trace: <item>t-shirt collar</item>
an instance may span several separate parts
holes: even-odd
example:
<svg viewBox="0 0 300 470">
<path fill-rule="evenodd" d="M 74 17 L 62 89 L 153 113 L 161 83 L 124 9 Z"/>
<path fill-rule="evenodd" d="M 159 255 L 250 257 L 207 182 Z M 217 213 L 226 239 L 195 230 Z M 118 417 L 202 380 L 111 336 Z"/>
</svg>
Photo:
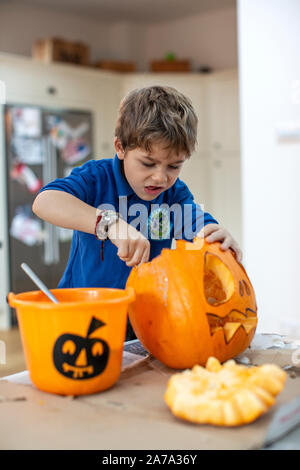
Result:
<svg viewBox="0 0 300 470">
<path fill-rule="evenodd" d="M 113 161 L 113 171 L 117 188 L 118 194 L 118 195 L 123 196 L 128 196 L 135 193 L 134 192 L 134 191 L 129 184 L 125 178 L 122 173 L 122 162 L 118 157 L 116 153 L 114 160 Z"/>
</svg>

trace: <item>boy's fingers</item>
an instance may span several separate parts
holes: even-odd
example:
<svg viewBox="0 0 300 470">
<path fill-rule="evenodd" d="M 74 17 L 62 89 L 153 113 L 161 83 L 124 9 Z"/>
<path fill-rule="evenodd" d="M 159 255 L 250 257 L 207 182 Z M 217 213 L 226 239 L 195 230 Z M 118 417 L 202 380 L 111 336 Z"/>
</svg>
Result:
<svg viewBox="0 0 300 470">
<path fill-rule="evenodd" d="M 136 246 L 138 247 L 133 246 L 133 250 L 132 255 L 126 264 L 129 266 L 133 266 L 140 263 L 140 262 L 143 257 L 145 250 L 149 249 L 148 248 L 148 244 L 146 244 L 143 242 Z"/>
<path fill-rule="evenodd" d="M 205 237 L 206 237 L 210 234 L 214 232 L 220 228 L 218 224 L 209 224 L 205 226 L 199 231 L 198 236 L 202 238 Z"/>
<path fill-rule="evenodd" d="M 117 254 L 120 258 L 125 259 L 129 258 L 130 256 L 130 249 L 129 245 L 127 241 L 124 241 L 118 249 Z"/>
<path fill-rule="evenodd" d="M 135 254 L 139 246 L 138 241 L 139 240 L 128 239 L 130 240 L 126 240 L 126 250 L 127 248 L 126 255 L 124 256 L 122 256 L 122 258 L 127 260 L 131 260 Z"/>
<path fill-rule="evenodd" d="M 242 262 L 243 254 L 241 250 L 239 249 L 238 249 L 234 252 L 236 252 L 236 258 L 239 263 L 241 263 Z"/>
<path fill-rule="evenodd" d="M 146 250 L 145 250 L 141 260 L 139 264 L 141 264 L 145 262 L 148 262 L 149 261 L 150 251 L 150 247 L 147 247 Z"/>
<path fill-rule="evenodd" d="M 206 240 L 209 244 L 210 243 L 217 241 L 223 241 L 224 239 L 224 233 L 221 229 L 216 231 L 215 231 L 208 236 L 207 235 Z"/>
<path fill-rule="evenodd" d="M 241 250 L 237 244 L 236 242 L 235 242 L 231 239 L 227 239 L 222 243 L 220 248 L 225 251 L 230 248 L 232 250 L 235 257 L 238 262 L 240 262 L 242 261 L 242 257 L 243 255 Z"/>
<path fill-rule="evenodd" d="M 130 267 L 133 266 L 138 265 L 140 263 L 141 257 L 141 252 L 139 251 L 137 252 L 136 252 L 134 256 L 126 262 L 126 265 Z"/>
<path fill-rule="evenodd" d="M 225 239 L 221 245 L 221 249 L 225 251 L 230 248 L 231 246 L 234 251 L 235 251 L 235 247 L 232 239 L 230 238 L 225 238 Z"/>
</svg>

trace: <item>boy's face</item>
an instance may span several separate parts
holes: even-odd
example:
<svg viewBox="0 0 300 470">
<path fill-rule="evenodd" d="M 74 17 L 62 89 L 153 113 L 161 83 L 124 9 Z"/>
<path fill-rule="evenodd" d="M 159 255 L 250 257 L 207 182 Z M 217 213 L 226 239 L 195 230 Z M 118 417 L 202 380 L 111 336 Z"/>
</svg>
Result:
<svg viewBox="0 0 300 470">
<path fill-rule="evenodd" d="M 124 152 L 118 139 L 115 139 L 115 148 L 119 159 L 123 161 L 123 166 L 126 178 L 128 182 L 136 194 L 143 200 L 150 201 L 154 199 L 161 193 L 170 188 L 175 182 L 179 174 L 183 164 L 187 157 L 184 152 L 177 154 L 174 149 L 166 148 L 165 144 L 157 142 L 151 146 L 151 153 L 141 148 L 137 148 Z"/>
</svg>

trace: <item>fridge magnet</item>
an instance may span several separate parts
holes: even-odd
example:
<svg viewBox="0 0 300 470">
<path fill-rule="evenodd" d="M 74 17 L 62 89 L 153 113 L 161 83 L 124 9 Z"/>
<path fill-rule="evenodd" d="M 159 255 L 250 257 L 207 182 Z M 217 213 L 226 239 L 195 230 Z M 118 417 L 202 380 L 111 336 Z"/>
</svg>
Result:
<svg viewBox="0 0 300 470">
<path fill-rule="evenodd" d="M 51 116 L 47 116 L 47 123 L 51 139 L 53 144 L 60 150 L 64 150 L 69 140 L 73 140 L 76 141 L 82 138 L 83 135 L 88 131 L 90 126 L 87 122 L 83 122 L 76 127 L 72 127 L 63 119 L 59 116 L 49 115 Z"/>
<path fill-rule="evenodd" d="M 62 152 L 61 156 L 64 161 L 69 164 L 73 164 L 78 162 L 84 159 L 90 154 L 91 150 L 88 144 L 82 139 L 73 139 L 68 141 Z"/>
<path fill-rule="evenodd" d="M 38 139 L 18 137 L 14 137 L 12 140 L 12 148 L 13 152 L 19 161 L 29 165 L 43 164 L 44 160 L 44 153 L 43 149 L 42 140 Z"/>
<path fill-rule="evenodd" d="M 38 108 L 28 107 L 14 107 L 11 109 L 12 115 L 12 119 L 14 134 L 21 137 L 37 137 L 41 136 L 41 113 Z"/>
<path fill-rule="evenodd" d="M 70 131 L 71 137 L 74 139 L 82 137 L 89 129 L 90 126 L 89 125 L 87 122 L 83 122 L 76 127 L 77 128 L 71 128 Z"/>
<path fill-rule="evenodd" d="M 31 217 L 27 215 L 27 213 L 22 211 L 22 209 L 18 208 L 16 215 L 13 217 L 10 229 L 10 235 L 26 245 L 31 246 L 41 243 L 43 238 L 42 223 L 38 220 Z"/>
<path fill-rule="evenodd" d="M 28 166 L 23 163 L 19 162 L 15 162 L 13 167 L 11 170 L 10 175 L 12 179 L 17 181 L 21 184 L 26 186 L 29 191 L 34 194 L 40 190 L 42 186 L 42 182 Z"/>
<path fill-rule="evenodd" d="M 176 249 L 163 249 L 161 255 L 131 270 L 126 285 L 134 288 L 137 298 L 129 308 L 129 318 L 136 335 L 144 347 L 157 359 L 169 367 L 179 369 L 192 367 L 196 364 L 205 365 L 208 357 L 214 356 L 221 362 L 231 359 L 241 353 L 250 345 L 257 326 L 257 308 L 254 290 L 242 264 L 238 263 L 232 250 L 222 251 L 219 242 L 209 244 L 201 238 L 195 237 L 193 243 L 177 239 Z M 163 324 L 160 318 L 164 318 Z"/>
<path fill-rule="evenodd" d="M 50 115 L 52 116 L 47 116 L 48 126 L 49 130 L 49 134 L 51 138 L 52 142 L 54 146 L 61 150 L 65 147 L 68 141 L 70 132 L 70 128 L 64 120 L 63 120 L 58 116 L 54 116 Z"/>
</svg>

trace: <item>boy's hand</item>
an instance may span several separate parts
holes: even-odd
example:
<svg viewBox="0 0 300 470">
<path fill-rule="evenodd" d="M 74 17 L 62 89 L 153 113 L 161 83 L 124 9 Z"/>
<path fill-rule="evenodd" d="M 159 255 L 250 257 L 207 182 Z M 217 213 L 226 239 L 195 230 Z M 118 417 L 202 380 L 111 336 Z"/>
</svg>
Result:
<svg viewBox="0 0 300 470">
<path fill-rule="evenodd" d="M 111 241 L 118 249 L 117 254 L 121 260 L 125 262 L 127 266 L 131 266 L 138 265 L 149 260 L 150 252 L 150 243 L 144 235 L 122 219 L 118 219 L 118 221 L 110 226 L 108 232 L 108 236 Z"/>
<path fill-rule="evenodd" d="M 200 232 L 196 235 L 199 237 L 204 237 L 208 243 L 216 242 L 217 241 L 222 242 L 220 248 L 225 251 L 230 248 L 235 252 L 236 257 L 237 261 L 241 263 L 242 259 L 242 252 L 238 244 L 227 230 L 223 227 L 218 224 L 212 224 L 208 224 L 200 230 Z"/>
</svg>

